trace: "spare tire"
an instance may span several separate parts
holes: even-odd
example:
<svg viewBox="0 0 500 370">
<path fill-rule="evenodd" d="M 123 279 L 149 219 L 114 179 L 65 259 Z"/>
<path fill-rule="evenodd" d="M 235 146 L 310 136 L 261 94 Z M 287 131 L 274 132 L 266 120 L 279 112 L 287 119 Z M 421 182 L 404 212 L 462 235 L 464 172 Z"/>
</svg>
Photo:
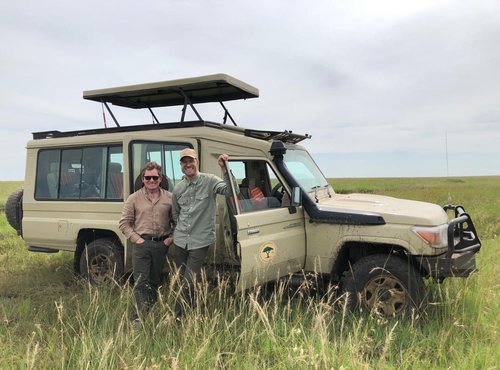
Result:
<svg viewBox="0 0 500 370">
<path fill-rule="evenodd" d="M 9 223 L 17 232 L 17 234 L 22 236 L 22 226 L 23 210 L 22 206 L 23 196 L 23 189 L 18 189 L 11 194 L 8 198 L 5 205 L 5 211 L 6 217 Z"/>
</svg>

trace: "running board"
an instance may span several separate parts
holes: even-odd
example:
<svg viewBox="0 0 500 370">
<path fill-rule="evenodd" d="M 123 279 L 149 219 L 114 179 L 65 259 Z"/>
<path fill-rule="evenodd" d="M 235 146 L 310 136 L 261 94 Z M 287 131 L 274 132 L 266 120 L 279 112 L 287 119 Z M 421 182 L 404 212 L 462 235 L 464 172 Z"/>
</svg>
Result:
<svg viewBox="0 0 500 370">
<path fill-rule="evenodd" d="M 44 247 L 30 246 L 28 248 L 29 251 L 34 252 L 51 253 L 57 253 L 60 251 L 58 250 Z"/>
</svg>

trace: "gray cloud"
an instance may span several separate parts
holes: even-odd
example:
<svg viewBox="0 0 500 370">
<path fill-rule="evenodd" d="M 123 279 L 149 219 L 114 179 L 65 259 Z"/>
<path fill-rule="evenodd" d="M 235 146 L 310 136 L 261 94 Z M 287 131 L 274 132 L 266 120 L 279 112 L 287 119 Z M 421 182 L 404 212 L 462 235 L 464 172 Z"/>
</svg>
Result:
<svg viewBox="0 0 500 370">
<path fill-rule="evenodd" d="M 24 142 L 31 132 L 54 129 L 69 130 L 101 126 L 101 106 L 81 100 L 83 90 L 225 72 L 259 87 L 261 98 L 242 102 L 228 104 L 240 124 L 261 129 L 289 129 L 312 134 L 313 138 L 305 143 L 320 160 L 328 176 L 375 176 L 373 167 L 381 169 L 380 176 L 444 176 L 442 161 L 446 131 L 450 150 L 463 164 L 456 167 L 456 175 L 499 174 L 500 150 L 496 148 L 500 138 L 499 70 L 500 50 L 497 45 L 500 34 L 499 5 L 496 1 L 483 1 L 473 4 L 463 1 L 374 2 L 368 1 L 321 1 L 310 3 L 294 1 L 212 1 L 202 2 L 150 1 L 139 5 L 131 0 L 99 2 L 94 0 L 78 3 L 49 0 L 45 2 L 27 1 L 23 7 L 8 2 L 0 6 L 0 31 L 4 40 L 0 45 L 1 82 L 0 87 L 0 116 L 3 122 L 0 146 L 4 158 L 16 158 L 17 166 L 2 164 L 0 179 L 21 179 L 24 171 L 18 164 L 24 160 Z M 120 111 L 121 121 L 130 124 L 144 121 L 143 116 Z M 166 120 L 177 119 L 179 110 L 174 109 L 161 113 Z M 204 107 L 210 119 L 220 119 L 220 114 Z"/>
</svg>

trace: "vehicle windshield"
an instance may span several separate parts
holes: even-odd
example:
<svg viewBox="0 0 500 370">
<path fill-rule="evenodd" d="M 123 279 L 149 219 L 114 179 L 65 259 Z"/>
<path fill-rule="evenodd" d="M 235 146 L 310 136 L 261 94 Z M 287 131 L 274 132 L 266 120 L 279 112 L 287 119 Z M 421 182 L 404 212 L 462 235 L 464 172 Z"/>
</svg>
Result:
<svg viewBox="0 0 500 370">
<path fill-rule="evenodd" d="M 316 191 L 322 189 L 326 189 L 330 192 L 332 190 L 327 181 L 316 164 L 307 151 L 294 149 L 293 151 L 289 149 L 284 156 L 284 163 L 286 164 L 287 168 L 301 187 L 307 192 Z"/>
</svg>

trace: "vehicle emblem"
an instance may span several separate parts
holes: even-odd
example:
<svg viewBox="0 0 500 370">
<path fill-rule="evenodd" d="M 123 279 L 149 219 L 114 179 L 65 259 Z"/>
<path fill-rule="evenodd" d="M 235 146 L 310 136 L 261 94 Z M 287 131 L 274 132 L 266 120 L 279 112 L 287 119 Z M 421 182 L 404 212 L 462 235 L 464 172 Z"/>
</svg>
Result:
<svg viewBox="0 0 500 370">
<path fill-rule="evenodd" d="M 269 262 L 273 259 L 277 252 L 277 247 L 275 243 L 270 241 L 268 241 L 261 245 L 259 253 L 259 257 L 262 262 Z"/>
</svg>

